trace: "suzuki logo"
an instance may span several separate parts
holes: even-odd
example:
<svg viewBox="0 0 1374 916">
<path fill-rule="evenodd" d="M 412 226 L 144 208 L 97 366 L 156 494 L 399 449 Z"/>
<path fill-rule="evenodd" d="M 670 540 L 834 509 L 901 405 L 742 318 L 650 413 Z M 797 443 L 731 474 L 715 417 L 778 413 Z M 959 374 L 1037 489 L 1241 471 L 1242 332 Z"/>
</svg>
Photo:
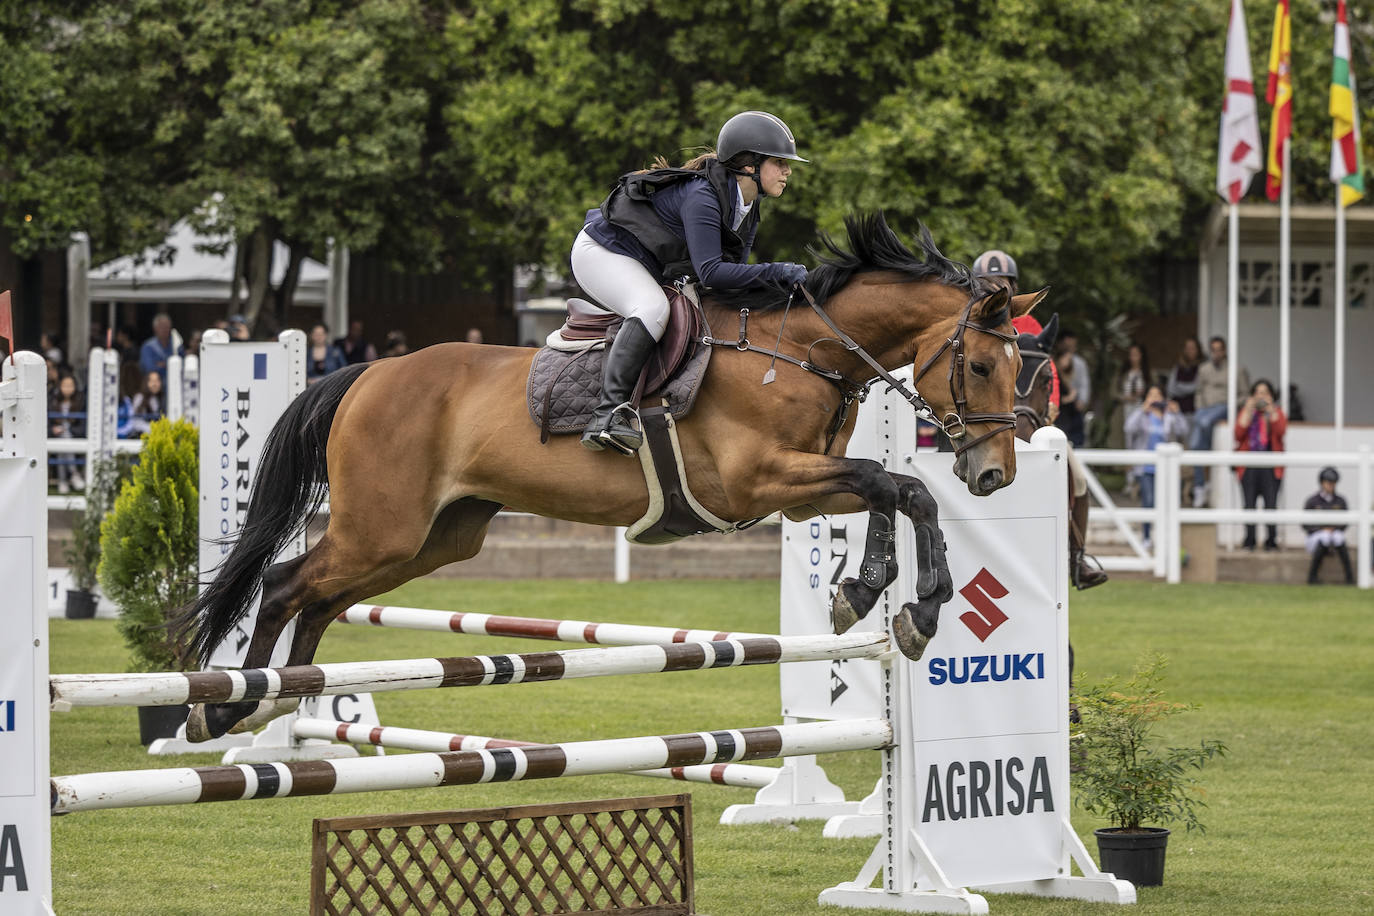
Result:
<svg viewBox="0 0 1374 916">
<path fill-rule="evenodd" d="M 975 608 L 961 615 L 960 619 L 980 641 L 984 641 L 999 627 L 1008 620 L 1007 615 L 1003 613 L 993 600 L 1005 597 L 1009 592 L 986 568 L 982 568 L 969 583 L 960 589 L 960 594 Z"/>
</svg>

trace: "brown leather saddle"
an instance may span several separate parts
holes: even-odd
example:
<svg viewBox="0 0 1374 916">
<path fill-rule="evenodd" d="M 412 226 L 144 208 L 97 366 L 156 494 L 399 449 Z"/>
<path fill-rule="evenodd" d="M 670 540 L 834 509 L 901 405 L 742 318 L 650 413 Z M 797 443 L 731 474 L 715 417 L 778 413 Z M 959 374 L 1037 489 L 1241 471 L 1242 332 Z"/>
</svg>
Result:
<svg viewBox="0 0 1374 916">
<path fill-rule="evenodd" d="M 531 419 L 541 428 L 541 442 L 546 442 L 550 434 L 581 432 L 589 421 L 600 394 L 602 367 L 606 351 L 622 323 L 622 317 L 577 297 L 567 302 L 568 313 L 563 326 L 551 334 L 534 359 L 527 384 L 527 401 Z M 712 348 L 701 344 L 706 326 L 703 312 L 695 298 L 672 287 L 665 287 L 670 306 L 670 317 L 666 331 L 643 370 L 633 398 L 636 404 L 668 402 L 668 410 L 676 417 L 684 416 L 691 408 Z"/>
</svg>

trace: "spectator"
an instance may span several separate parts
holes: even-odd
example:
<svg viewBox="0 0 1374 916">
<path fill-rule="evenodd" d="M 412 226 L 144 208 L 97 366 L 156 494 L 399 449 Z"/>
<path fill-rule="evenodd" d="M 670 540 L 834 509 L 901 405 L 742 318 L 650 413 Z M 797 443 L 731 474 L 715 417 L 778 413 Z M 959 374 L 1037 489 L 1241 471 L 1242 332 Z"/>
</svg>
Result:
<svg viewBox="0 0 1374 916">
<path fill-rule="evenodd" d="M 198 357 L 203 337 L 203 330 L 199 329 L 194 329 L 189 335 L 185 347 L 186 354 Z"/>
<path fill-rule="evenodd" d="M 136 438 L 139 434 L 134 428 L 134 402 L 144 388 L 144 376 L 137 362 L 121 363 L 119 377 L 119 399 L 117 411 L 117 438 Z"/>
<path fill-rule="evenodd" d="M 231 341 L 247 341 L 251 340 L 251 334 L 247 320 L 243 315 L 237 314 L 229 317 L 227 329 Z"/>
<path fill-rule="evenodd" d="M 1086 360 L 1078 351 L 1078 337 L 1072 330 L 1063 330 L 1058 337 L 1058 346 L 1071 355 L 1074 369 L 1078 404 L 1081 413 L 1085 415 L 1092 409 L 1092 393 L 1090 373 L 1090 368 Z"/>
<path fill-rule="evenodd" d="M 1185 340 L 1178 360 L 1169 373 L 1165 393 L 1167 397 L 1178 403 L 1180 411 L 1190 424 L 1197 408 L 1196 401 L 1197 379 L 1200 364 L 1202 360 L 1200 342 L 1195 338 L 1191 337 Z"/>
<path fill-rule="evenodd" d="M 165 377 L 167 369 L 167 359 L 173 355 L 182 355 L 183 350 L 174 339 L 171 319 L 166 313 L 160 313 L 153 320 L 154 335 L 143 343 L 141 348 L 139 362 L 144 375 L 155 372 Z"/>
<path fill-rule="evenodd" d="M 1346 544 L 1345 525 L 1306 525 L 1306 545 L 1311 558 L 1307 580 L 1308 584 L 1317 584 L 1319 570 L 1327 553 L 1334 553 L 1339 559 L 1343 568 L 1346 584 L 1354 584 L 1353 570 Z M 1306 500 L 1304 510 L 1346 510 L 1348 506 L 1345 499 L 1336 493 L 1336 485 L 1339 481 L 1339 474 L 1333 466 L 1321 469 L 1319 476 L 1319 490 Z"/>
<path fill-rule="evenodd" d="M 401 330 L 393 330 L 387 334 L 383 356 L 389 357 L 402 356 L 409 352 L 406 336 Z"/>
<path fill-rule="evenodd" d="M 163 376 L 157 372 L 150 372 L 144 377 L 142 388 L 133 398 L 131 407 L 130 430 L 130 437 L 139 437 L 148 432 L 153 422 L 165 415 L 165 401 L 163 389 Z"/>
<path fill-rule="evenodd" d="M 1065 434 L 1071 444 L 1079 449 L 1084 446 L 1085 438 L 1084 406 L 1086 402 L 1081 395 L 1082 390 L 1077 373 L 1077 363 L 1081 362 L 1069 348 L 1056 346 L 1055 364 L 1059 380 L 1060 399 L 1058 416 L 1054 422 Z"/>
<path fill-rule="evenodd" d="M 1150 385 L 1142 401 L 1126 419 L 1124 429 L 1127 449 L 1154 451 L 1162 442 L 1182 442 L 1187 436 L 1188 428 L 1178 403 L 1172 399 L 1166 402 L 1164 391 L 1157 385 Z M 1133 471 L 1139 484 L 1141 507 L 1155 508 L 1156 467 L 1153 462 L 1137 466 Z M 1142 524 L 1142 532 L 1148 549 L 1151 545 L 1151 525 L 1147 522 Z"/>
<path fill-rule="evenodd" d="M 1216 336 L 1209 340 L 1209 359 L 1198 367 L 1195 397 L 1196 410 L 1190 435 L 1189 448 L 1196 451 L 1211 451 L 1214 425 L 1225 420 L 1228 414 L 1227 395 L 1227 347 L 1224 338 Z M 1208 496 L 1205 466 L 1196 466 L 1193 470 L 1193 507 L 1200 508 L 1207 504 Z M 1237 390 L 1245 390 L 1249 385 L 1248 372 L 1239 367 L 1237 377 Z"/>
<path fill-rule="evenodd" d="M 348 335 L 335 341 L 335 345 L 343 355 L 348 364 L 375 361 L 378 357 L 376 348 L 364 338 L 364 323 L 358 320 L 354 320 L 349 322 L 349 330 Z"/>
<path fill-rule="evenodd" d="M 127 326 L 120 326 L 115 330 L 112 341 L 112 348 L 118 352 L 121 364 L 128 363 L 139 363 L 141 355 L 140 348 L 136 341 L 135 332 Z"/>
<path fill-rule="evenodd" d="M 312 385 L 330 373 L 344 367 L 347 363 L 345 356 L 338 348 L 329 342 L 327 326 L 322 323 L 316 323 L 309 331 L 307 350 L 307 385 Z"/>
<path fill-rule="evenodd" d="M 466 333 L 466 342 L 474 344 L 482 344 L 484 340 L 482 331 L 476 327 L 470 327 Z"/>
<path fill-rule="evenodd" d="M 62 351 L 55 341 L 54 335 L 45 332 L 40 335 L 40 347 L 41 353 L 45 359 L 54 363 L 61 364 L 64 360 Z"/>
<path fill-rule="evenodd" d="M 1117 384 L 1117 393 L 1128 416 L 1142 403 L 1148 389 L 1154 382 L 1150 371 L 1147 353 L 1144 346 L 1136 342 L 1132 342 L 1127 349 L 1126 364 L 1122 369 Z"/>
<path fill-rule="evenodd" d="M 1287 420 L 1274 395 L 1272 384 L 1262 379 L 1254 384 L 1237 417 L 1235 428 L 1235 450 L 1283 452 Z M 1259 498 L 1264 498 L 1267 509 L 1275 510 L 1283 473 L 1282 467 L 1241 467 L 1236 470 L 1241 483 L 1245 509 L 1256 508 Z M 1264 550 L 1278 550 L 1276 525 L 1268 523 Z M 1256 544 L 1256 524 L 1247 524 L 1243 548 L 1254 551 Z"/>
<path fill-rule="evenodd" d="M 48 406 L 51 437 L 65 439 L 80 438 L 85 435 L 86 424 L 84 413 L 86 407 L 85 398 L 77 386 L 75 377 L 68 371 L 61 375 L 56 388 L 50 392 Z M 58 492 L 64 495 L 69 494 L 73 488 L 83 491 L 85 483 L 79 466 L 72 462 L 75 456 L 68 454 L 58 454 L 56 472 Z"/>
</svg>

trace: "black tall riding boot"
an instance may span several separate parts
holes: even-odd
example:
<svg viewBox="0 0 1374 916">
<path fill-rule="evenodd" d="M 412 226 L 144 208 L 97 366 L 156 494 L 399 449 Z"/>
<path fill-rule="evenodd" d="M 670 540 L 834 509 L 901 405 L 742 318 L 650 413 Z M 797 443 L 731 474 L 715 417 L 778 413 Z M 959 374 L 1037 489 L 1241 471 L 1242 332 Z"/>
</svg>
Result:
<svg viewBox="0 0 1374 916">
<path fill-rule="evenodd" d="M 1312 553 L 1307 579 L 1308 585 L 1317 584 L 1319 580 L 1319 570 L 1323 560 L 1328 550 L 1327 545 L 1319 544 Z"/>
<path fill-rule="evenodd" d="M 610 447 L 625 454 L 634 454 L 642 442 L 642 432 L 632 424 L 634 409 L 630 401 L 641 372 L 657 343 L 640 319 L 628 318 L 622 324 L 605 357 L 601 397 L 581 440 L 585 447 L 597 451 Z"/>
<path fill-rule="evenodd" d="M 1354 584 L 1355 578 L 1353 569 L 1347 546 L 1341 543 L 1333 548 L 1342 565 L 1346 584 Z"/>
</svg>

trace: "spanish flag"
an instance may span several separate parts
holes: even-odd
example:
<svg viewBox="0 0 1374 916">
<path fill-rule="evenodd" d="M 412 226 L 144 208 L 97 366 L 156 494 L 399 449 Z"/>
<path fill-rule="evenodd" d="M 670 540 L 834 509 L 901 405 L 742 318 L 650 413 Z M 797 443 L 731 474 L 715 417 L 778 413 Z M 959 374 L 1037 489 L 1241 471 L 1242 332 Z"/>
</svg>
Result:
<svg viewBox="0 0 1374 916">
<path fill-rule="evenodd" d="M 1350 43 L 1345 0 L 1339 0 L 1335 33 L 1329 112 L 1333 120 L 1332 134 L 1331 179 L 1340 186 L 1340 201 L 1342 206 L 1348 206 L 1364 197 L 1363 165 L 1360 147 L 1358 114 L 1355 98 L 1355 80 L 1350 64 Z"/>
<path fill-rule="evenodd" d="M 1276 7 L 1268 70 L 1266 101 L 1273 106 L 1267 164 L 1266 195 L 1271 200 L 1278 200 L 1284 180 L 1283 169 L 1284 154 L 1291 131 L 1291 49 L 1290 0 L 1279 0 Z"/>
</svg>

